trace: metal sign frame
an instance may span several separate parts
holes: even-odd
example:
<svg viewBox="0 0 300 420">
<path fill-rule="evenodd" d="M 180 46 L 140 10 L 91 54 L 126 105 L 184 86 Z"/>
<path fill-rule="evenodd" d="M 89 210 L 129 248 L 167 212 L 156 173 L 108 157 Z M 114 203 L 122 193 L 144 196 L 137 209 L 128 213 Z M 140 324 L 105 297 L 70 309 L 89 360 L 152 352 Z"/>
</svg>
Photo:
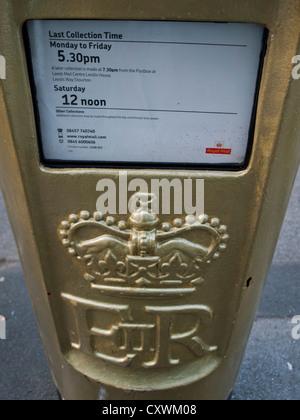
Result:
<svg viewBox="0 0 300 420">
<path fill-rule="evenodd" d="M 118 168 L 141 169 L 149 168 L 150 169 L 180 169 L 211 170 L 240 171 L 246 169 L 249 163 L 251 157 L 255 128 L 257 108 L 262 74 L 267 46 L 268 34 L 267 27 L 264 32 L 260 56 L 260 61 L 258 69 L 256 86 L 253 103 L 252 113 L 249 127 L 249 131 L 245 159 L 241 164 L 237 163 L 217 163 L 213 164 L 197 163 L 187 163 L 173 162 L 159 163 L 146 161 L 144 162 L 137 161 L 137 162 L 100 161 L 63 160 L 47 159 L 44 154 L 39 109 L 37 98 L 36 88 L 34 78 L 34 73 L 32 64 L 28 30 L 25 23 L 23 29 L 25 48 L 26 53 L 34 107 L 39 149 L 41 162 L 45 167 L 60 168 Z"/>
</svg>

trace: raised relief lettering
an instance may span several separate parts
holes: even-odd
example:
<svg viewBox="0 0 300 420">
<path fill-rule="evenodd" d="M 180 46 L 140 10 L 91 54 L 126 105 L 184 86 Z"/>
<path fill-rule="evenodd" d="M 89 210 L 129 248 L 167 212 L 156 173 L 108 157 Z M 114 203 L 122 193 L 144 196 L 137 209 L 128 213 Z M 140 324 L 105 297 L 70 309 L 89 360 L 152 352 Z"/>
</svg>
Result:
<svg viewBox="0 0 300 420">
<path fill-rule="evenodd" d="M 78 335 L 86 338 L 81 344 L 75 343 L 75 348 L 93 354 L 99 358 L 121 366 L 129 366 L 135 361 L 134 365 L 147 368 L 173 366 L 181 363 L 181 359 L 174 356 L 172 347 L 176 344 L 185 348 L 185 357 L 191 359 L 195 357 L 201 357 L 207 353 L 216 351 L 217 347 L 208 345 L 201 339 L 201 330 L 204 325 L 209 325 L 212 317 L 212 310 L 206 306 L 198 305 L 158 306 L 145 306 L 137 313 L 137 317 L 146 321 L 134 320 L 129 306 L 115 305 L 99 305 L 95 302 L 81 299 L 67 294 L 62 294 L 63 298 L 77 308 L 79 330 Z M 80 319 L 85 319 L 84 314 L 94 308 L 101 312 L 110 326 L 109 330 L 98 326 L 88 327 L 86 322 L 80 323 Z M 176 316 L 188 325 L 182 331 L 176 331 Z M 114 323 L 115 314 L 119 314 L 119 320 Z M 145 314 L 154 315 L 146 318 Z M 194 318 L 191 324 L 190 316 Z"/>
<path fill-rule="evenodd" d="M 85 269 L 84 277 L 89 290 L 94 296 L 93 300 L 76 296 L 71 293 L 62 293 L 63 299 L 68 302 L 76 319 L 76 341 L 71 342 L 71 346 L 78 351 L 114 365 L 129 369 L 141 368 L 145 370 L 171 368 L 191 363 L 218 352 L 218 346 L 212 340 L 211 326 L 214 319 L 213 308 L 204 304 L 196 304 L 194 297 L 205 280 L 207 269 L 213 261 L 218 259 L 225 250 L 229 239 L 226 226 L 221 224 L 217 218 L 187 216 L 183 219 L 175 219 L 172 224 L 165 222 L 161 224 L 157 216 L 144 204 L 134 211 L 128 221 L 116 221 L 110 216 L 105 219 L 98 212 L 92 215 L 86 211 L 72 215 L 60 225 L 60 235 L 64 246 L 78 261 Z"/>
</svg>

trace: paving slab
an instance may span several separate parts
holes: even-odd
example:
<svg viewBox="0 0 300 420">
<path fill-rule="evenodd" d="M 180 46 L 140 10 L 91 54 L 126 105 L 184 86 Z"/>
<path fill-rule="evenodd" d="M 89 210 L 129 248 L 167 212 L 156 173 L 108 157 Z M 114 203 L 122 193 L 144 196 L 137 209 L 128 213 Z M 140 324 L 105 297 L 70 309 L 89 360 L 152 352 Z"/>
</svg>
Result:
<svg viewBox="0 0 300 420">
<path fill-rule="evenodd" d="M 6 340 L 0 340 L 0 400 L 53 400 L 57 399 L 56 389 L 51 376 L 40 336 L 20 265 L 15 263 L 11 264 L 5 263 L 0 270 L 0 313 L 6 317 Z"/>
<path fill-rule="evenodd" d="M 265 318 L 260 318 L 256 320 L 248 345 L 248 346 L 235 388 L 233 394 L 233 400 L 261 400 L 292 401 L 300 399 L 300 341 L 293 340 L 291 332 L 294 325 L 291 324 L 291 319 Z"/>
</svg>

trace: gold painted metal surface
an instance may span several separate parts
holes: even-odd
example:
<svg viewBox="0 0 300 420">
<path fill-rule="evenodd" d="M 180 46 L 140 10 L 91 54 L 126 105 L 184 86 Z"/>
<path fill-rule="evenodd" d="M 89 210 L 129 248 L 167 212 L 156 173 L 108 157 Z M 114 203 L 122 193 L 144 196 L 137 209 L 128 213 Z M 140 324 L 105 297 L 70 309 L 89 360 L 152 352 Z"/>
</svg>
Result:
<svg viewBox="0 0 300 420">
<path fill-rule="evenodd" d="M 87 1 L 2 0 L 0 7 L 0 52 L 7 60 L 7 79 L 0 84 L 0 174 L 2 187 L 19 250 L 29 290 L 55 382 L 64 399 L 226 399 L 233 387 L 263 289 L 299 162 L 300 152 L 300 82 L 292 79 L 292 57 L 300 53 L 300 4 L 298 0 L 209 0 L 161 1 L 93 0 Z M 150 183 L 151 178 L 205 179 L 205 212 L 209 217 L 196 220 L 181 218 L 182 226 L 174 225 L 175 216 L 145 215 L 137 226 L 135 215 L 119 216 L 107 223 L 94 213 L 97 198 L 96 185 L 100 178 L 110 178 L 118 183 L 118 171 L 111 169 L 52 169 L 41 166 L 39 160 L 32 100 L 22 37 L 22 25 L 28 19 L 117 19 L 246 22 L 263 24 L 270 30 L 260 92 L 253 150 L 248 169 L 239 172 L 167 170 L 128 170 L 128 179 L 141 178 Z M 171 246 L 175 253 L 166 255 L 164 250 Z M 182 242 L 189 252 L 181 254 Z M 155 223 L 153 229 L 148 226 L 149 218 Z"/>
<path fill-rule="evenodd" d="M 86 210 L 77 215 L 73 214 L 61 223 L 59 233 L 63 245 L 69 253 L 85 266 L 84 278 L 90 284 L 91 298 L 87 299 L 74 294 L 72 286 L 67 287 L 71 290 L 61 295 L 70 305 L 69 335 L 72 349 L 67 357 L 74 366 L 88 376 L 90 363 L 97 367 L 92 376 L 97 380 L 110 385 L 117 384 L 123 388 L 140 390 L 173 388 L 202 378 L 217 368 L 222 360 L 219 347 L 207 344 L 206 339 L 220 342 L 222 338 L 214 335 L 214 312 L 212 307 L 201 304 L 201 286 L 205 280 L 206 267 L 220 258 L 220 253 L 226 250 L 228 239 L 227 228 L 216 218 L 209 220 L 208 216 L 187 216 L 185 220 L 176 218 L 171 225 L 160 224 L 157 215 L 148 210 L 147 205 L 136 210 L 127 221 L 120 221 L 117 225 L 111 215 L 105 218 L 99 211 L 92 215 Z M 91 362 L 80 363 L 84 355 L 91 358 Z M 104 367 L 108 364 L 112 364 L 111 368 Z"/>
</svg>

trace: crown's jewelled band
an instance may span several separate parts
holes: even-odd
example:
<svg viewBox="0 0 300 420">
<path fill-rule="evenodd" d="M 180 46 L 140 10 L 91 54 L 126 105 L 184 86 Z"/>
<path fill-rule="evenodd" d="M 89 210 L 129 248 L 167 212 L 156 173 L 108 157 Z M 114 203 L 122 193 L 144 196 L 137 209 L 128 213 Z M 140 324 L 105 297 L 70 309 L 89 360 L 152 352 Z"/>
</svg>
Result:
<svg viewBox="0 0 300 420">
<path fill-rule="evenodd" d="M 179 297 L 189 295 L 195 292 L 197 287 L 203 283 L 205 274 L 205 267 L 213 261 L 219 259 L 222 252 L 226 250 L 229 237 L 226 226 L 221 224 L 219 219 L 215 218 L 210 219 L 206 214 L 198 217 L 189 215 L 184 218 L 176 218 L 172 223 L 166 222 L 160 223 L 157 216 L 143 206 L 132 213 L 128 221 L 117 221 L 113 216 L 104 217 L 99 211 L 93 214 L 83 210 L 79 215 L 73 214 L 60 224 L 60 234 L 63 244 L 68 250 L 70 254 L 86 264 L 86 272 L 84 276 L 91 284 L 92 288 L 108 294 L 113 294 L 122 296 L 159 298 L 164 297 Z"/>
</svg>

